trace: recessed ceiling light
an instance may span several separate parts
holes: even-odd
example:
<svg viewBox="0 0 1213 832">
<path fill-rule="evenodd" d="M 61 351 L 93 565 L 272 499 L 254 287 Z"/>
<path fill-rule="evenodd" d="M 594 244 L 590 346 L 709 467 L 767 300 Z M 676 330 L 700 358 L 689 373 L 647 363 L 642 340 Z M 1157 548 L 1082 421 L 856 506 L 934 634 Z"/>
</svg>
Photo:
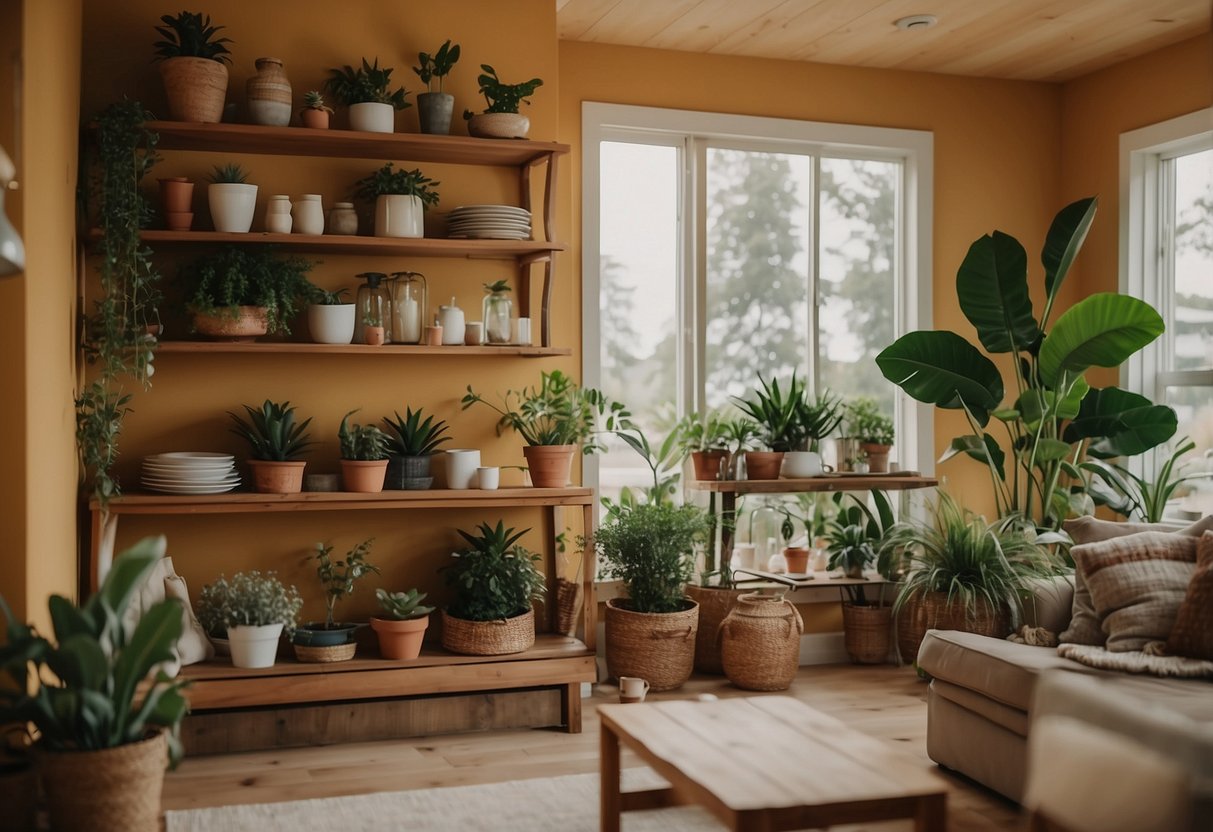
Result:
<svg viewBox="0 0 1213 832">
<path fill-rule="evenodd" d="M 897 28 L 904 30 L 920 30 L 930 28 L 938 23 L 936 16 L 928 14 L 920 14 L 903 17 L 893 22 Z"/>
</svg>

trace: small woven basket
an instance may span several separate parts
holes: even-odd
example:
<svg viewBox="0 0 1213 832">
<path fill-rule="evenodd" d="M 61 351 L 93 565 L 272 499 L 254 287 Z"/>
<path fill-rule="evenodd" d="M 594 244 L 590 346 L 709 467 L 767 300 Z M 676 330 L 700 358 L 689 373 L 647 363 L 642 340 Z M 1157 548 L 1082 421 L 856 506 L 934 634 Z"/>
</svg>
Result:
<svg viewBox="0 0 1213 832">
<path fill-rule="evenodd" d="M 720 640 L 724 672 L 734 685 L 747 690 L 769 691 L 786 690 L 791 684 L 798 670 L 800 637 L 803 632 L 803 621 L 796 607 L 784 598 L 751 593 L 740 596 L 736 605 L 720 626 L 718 636 Z"/>
<path fill-rule="evenodd" d="M 688 596 L 700 605 L 699 628 L 696 639 L 694 666 L 697 672 L 720 675 L 724 673 L 721 654 L 721 645 L 717 635 L 720 625 L 736 604 L 738 599 L 745 591 L 711 587 L 687 586 L 686 591 Z"/>
<path fill-rule="evenodd" d="M 329 663 L 349 660 L 354 657 L 357 645 L 352 641 L 346 644 L 326 646 L 313 646 L 294 644 L 293 648 L 297 659 L 302 662 L 313 663 Z"/>
<path fill-rule="evenodd" d="M 581 599 L 581 584 L 563 577 L 558 577 L 556 581 L 557 617 L 557 630 L 562 634 L 568 636 L 575 636 Z"/>
<path fill-rule="evenodd" d="M 609 676 L 617 678 L 625 676 L 642 678 L 648 682 L 652 691 L 672 690 L 684 684 L 690 676 L 693 668 L 699 608 L 695 602 L 688 600 L 689 609 L 670 613 L 642 613 L 629 610 L 619 605 L 621 599 L 612 599 L 606 604 L 605 623 L 606 659 Z"/>
<path fill-rule="evenodd" d="M 442 611 L 443 630 L 441 644 L 447 651 L 465 655 L 502 655 L 524 652 L 535 644 L 535 619 L 533 609 L 528 609 L 526 613 L 508 619 L 492 621 L 472 621 L 453 617 Z"/>
<path fill-rule="evenodd" d="M 882 664 L 888 661 L 892 643 L 891 630 L 892 614 L 890 606 L 881 606 L 869 605 L 859 606 L 849 603 L 843 604 L 844 644 L 846 651 L 853 662 L 861 664 Z"/>
<path fill-rule="evenodd" d="M 909 597 L 899 611 L 896 619 L 897 643 L 902 663 L 916 663 L 919 648 L 927 630 L 932 629 L 963 631 L 1000 639 L 1004 638 L 1012 631 L 1009 613 L 1005 605 L 996 610 L 980 599 L 976 603 L 973 615 L 967 615 L 963 607 L 948 600 L 946 592 L 929 592 Z"/>
<path fill-rule="evenodd" d="M 86 751 L 35 751 L 36 762 L 54 830 L 122 830 L 126 832 L 157 832 L 160 828 L 160 809 L 163 781 L 168 759 L 167 735 L 161 732 L 148 739 L 107 749 Z"/>
</svg>

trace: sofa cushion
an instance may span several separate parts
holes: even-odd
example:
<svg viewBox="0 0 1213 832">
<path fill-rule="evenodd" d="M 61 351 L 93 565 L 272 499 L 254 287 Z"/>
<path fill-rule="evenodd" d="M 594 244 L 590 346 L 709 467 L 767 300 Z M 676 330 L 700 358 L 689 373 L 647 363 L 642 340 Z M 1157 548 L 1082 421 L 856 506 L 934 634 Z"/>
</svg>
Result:
<svg viewBox="0 0 1213 832">
<path fill-rule="evenodd" d="M 1206 531 L 1199 540 L 1197 568 L 1188 586 L 1173 628 L 1167 642 L 1167 649 L 1170 654 L 1213 661 L 1213 531 Z"/>
<path fill-rule="evenodd" d="M 935 695 L 940 696 L 1020 736 L 1027 737 L 1029 722 L 1028 714 L 1023 710 L 997 702 L 973 690 L 950 683 L 935 677 L 931 682 L 931 690 Z"/>
<path fill-rule="evenodd" d="M 1170 634 L 1188 585 L 1195 570 L 1197 537 L 1159 532 L 1143 532 L 1074 547 L 1071 552 L 1090 592 L 1102 627 L 1107 636 L 1106 647 L 1111 652 L 1140 651 L 1152 642 L 1165 642 Z"/>
</svg>

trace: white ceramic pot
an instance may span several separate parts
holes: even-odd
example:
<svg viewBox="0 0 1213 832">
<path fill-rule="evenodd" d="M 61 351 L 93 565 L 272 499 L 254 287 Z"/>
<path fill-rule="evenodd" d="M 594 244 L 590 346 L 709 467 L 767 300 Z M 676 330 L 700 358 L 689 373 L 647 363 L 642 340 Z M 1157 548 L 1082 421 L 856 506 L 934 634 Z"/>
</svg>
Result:
<svg viewBox="0 0 1213 832">
<path fill-rule="evenodd" d="M 356 131 L 383 133 L 394 133 L 394 118 L 395 112 L 392 105 L 373 102 L 365 102 L 349 105 L 349 117 L 350 129 Z"/>
<path fill-rule="evenodd" d="M 782 476 L 786 478 L 805 478 L 819 476 L 824 472 L 821 455 L 816 452 L 794 451 L 785 453 L 782 468 Z"/>
<path fill-rule="evenodd" d="M 321 194 L 305 194 L 292 203 L 293 231 L 300 234 L 318 236 L 323 234 L 325 221 Z"/>
<path fill-rule="evenodd" d="M 229 627 L 227 631 L 233 666 L 243 668 L 261 668 L 274 666 L 280 638 L 283 628 L 281 623 L 269 625 Z"/>
<path fill-rule="evenodd" d="M 213 183 L 208 186 L 208 202 L 213 223 L 216 231 L 232 233 L 246 233 L 250 231 L 253 221 L 256 204 L 257 186 L 245 183 Z"/>
<path fill-rule="evenodd" d="M 475 486 L 478 468 L 480 467 L 480 451 L 473 449 L 454 449 L 446 451 L 446 487 L 452 489 L 469 489 Z"/>
<path fill-rule="evenodd" d="M 352 342 L 356 323 L 356 304 L 343 304 L 327 305 L 315 304 L 309 305 L 307 314 L 309 331 L 314 342 L 325 344 L 348 344 Z"/>
<path fill-rule="evenodd" d="M 498 490 L 500 483 L 500 467 L 479 467 L 477 471 L 476 484 L 479 489 L 484 490 Z"/>
<path fill-rule="evenodd" d="M 413 195 L 384 194 L 377 197 L 375 208 L 374 237 L 419 238 L 423 237 L 423 206 L 420 198 Z"/>
<path fill-rule="evenodd" d="M 289 197 L 285 195 L 272 195 L 266 208 L 265 223 L 265 230 L 270 233 L 290 233 L 292 227 L 291 204 Z"/>
</svg>

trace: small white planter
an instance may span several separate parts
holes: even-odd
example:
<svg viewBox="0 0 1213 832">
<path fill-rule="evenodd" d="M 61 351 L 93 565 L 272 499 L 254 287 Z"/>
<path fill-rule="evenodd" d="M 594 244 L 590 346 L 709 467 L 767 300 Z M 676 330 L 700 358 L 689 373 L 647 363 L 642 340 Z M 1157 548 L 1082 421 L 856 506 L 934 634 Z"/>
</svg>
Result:
<svg viewBox="0 0 1213 832">
<path fill-rule="evenodd" d="M 383 133 L 393 133 L 395 111 L 392 105 L 372 102 L 349 105 L 349 120 L 351 130 L 357 131 Z"/>
<path fill-rule="evenodd" d="M 355 329 L 356 315 L 356 304 L 323 305 L 315 304 L 309 306 L 307 315 L 309 331 L 314 342 L 325 344 L 348 344 L 352 342 Z"/>
<path fill-rule="evenodd" d="M 475 486 L 478 468 L 480 467 L 480 451 L 475 449 L 453 449 L 446 451 L 446 487 L 452 489 L 470 489 Z"/>
<path fill-rule="evenodd" d="M 817 452 L 795 451 L 785 453 L 782 468 L 782 476 L 789 478 L 804 478 L 820 476 L 824 471 L 821 455 Z"/>
<path fill-rule="evenodd" d="M 262 668 L 274 666 L 283 626 L 278 623 L 274 625 L 229 627 L 227 632 L 233 666 L 243 668 Z"/>
<path fill-rule="evenodd" d="M 216 231 L 234 233 L 246 233 L 250 231 L 253 221 L 256 204 L 257 186 L 243 183 L 213 183 L 208 186 L 208 199 L 211 216 Z"/>
<path fill-rule="evenodd" d="M 420 198 L 413 195 L 384 194 L 377 197 L 376 202 L 374 236 L 402 238 L 422 238 L 424 233 L 423 206 Z"/>
</svg>

